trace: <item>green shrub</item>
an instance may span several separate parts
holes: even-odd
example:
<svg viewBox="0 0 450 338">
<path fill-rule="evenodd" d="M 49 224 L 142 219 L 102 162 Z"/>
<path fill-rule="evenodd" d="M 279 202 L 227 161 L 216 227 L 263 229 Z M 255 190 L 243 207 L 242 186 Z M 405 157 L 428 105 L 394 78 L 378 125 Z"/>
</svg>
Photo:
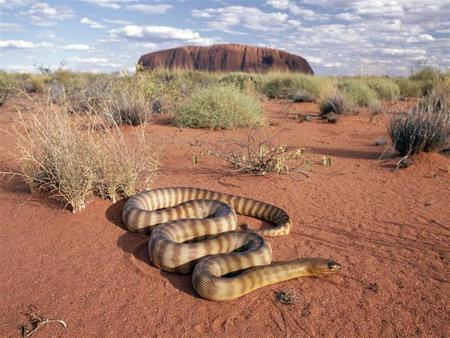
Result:
<svg viewBox="0 0 450 338">
<path fill-rule="evenodd" d="M 376 104 L 378 100 L 376 92 L 370 88 L 363 81 L 356 79 L 345 79 L 340 82 L 340 87 L 344 94 L 351 102 L 360 107 L 368 107 L 372 106 Z"/>
<path fill-rule="evenodd" d="M 422 98 L 419 102 L 416 108 L 407 113 L 400 114 L 392 117 L 389 123 L 388 131 L 394 147 L 403 157 L 423 151 L 441 151 L 448 143 L 450 132 L 450 113 L 447 106 L 443 105 L 437 99 Z"/>
<path fill-rule="evenodd" d="M 219 83 L 227 85 L 232 84 L 238 87 L 239 89 L 244 90 L 248 90 L 252 91 L 256 90 L 257 86 L 258 86 L 257 82 L 256 77 L 251 74 L 245 73 L 230 73 L 230 74 L 223 76 L 219 81 Z"/>
<path fill-rule="evenodd" d="M 370 78 L 366 80 L 367 85 L 376 92 L 378 98 L 390 101 L 393 101 L 399 98 L 400 94 L 400 89 L 398 85 L 393 80 L 385 78 Z"/>
<path fill-rule="evenodd" d="M 249 95 L 243 92 L 233 85 L 224 85 L 216 84 L 211 86 L 197 89 L 189 99 L 178 107 L 175 116 L 175 122 L 178 126 L 200 128 L 229 129 L 237 127 L 256 126 L 260 124 L 262 120 L 262 108 L 258 99 L 254 96 Z"/>
<path fill-rule="evenodd" d="M 425 86 L 424 82 L 420 81 L 416 81 L 406 78 L 396 78 L 395 81 L 399 88 L 400 94 L 400 96 L 405 97 L 416 97 L 420 96 L 423 91 L 424 86 Z"/>
<path fill-rule="evenodd" d="M 2 106 L 6 101 L 8 97 L 12 94 L 14 85 L 11 76 L 5 72 L 0 72 L 0 106 Z"/>
<path fill-rule="evenodd" d="M 293 99 L 300 91 L 311 96 L 312 97 L 317 100 L 330 96 L 335 90 L 335 83 L 333 79 L 329 78 L 293 73 L 268 73 L 270 74 L 261 75 L 262 81 L 261 92 L 270 98 L 287 99 Z"/>
<path fill-rule="evenodd" d="M 412 74 L 409 78 L 410 80 L 420 82 L 421 84 L 421 90 L 420 95 L 427 95 L 431 93 L 436 85 L 442 80 L 444 79 L 445 74 L 443 74 L 437 69 L 430 67 L 425 67 Z"/>
</svg>

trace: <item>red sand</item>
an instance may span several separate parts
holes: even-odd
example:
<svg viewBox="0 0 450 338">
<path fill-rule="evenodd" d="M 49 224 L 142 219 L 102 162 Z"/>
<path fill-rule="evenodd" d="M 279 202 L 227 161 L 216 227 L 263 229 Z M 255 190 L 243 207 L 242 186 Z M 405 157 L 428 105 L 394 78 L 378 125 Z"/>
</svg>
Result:
<svg viewBox="0 0 450 338">
<path fill-rule="evenodd" d="M 114 205 L 107 201 L 93 200 L 85 211 L 75 214 L 62 210 L 60 204 L 48 200 L 46 195 L 31 194 L 21 179 L 0 182 L 0 257 L 0 337 L 16 337 L 20 335 L 20 324 L 27 324 L 26 310 L 33 304 L 44 317 L 64 319 L 68 325 L 67 331 L 55 323 L 44 326 L 33 337 L 141 336 L 150 337 L 282 337 L 322 336 L 361 337 L 409 337 L 413 336 L 440 337 L 448 336 L 450 319 L 449 308 L 450 164 L 449 158 L 438 154 L 424 154 L 418 157 L 414 165 L 401 171 L 392 171 L 395 160 L 384 162 L 378 159 L 386 148 L 373 145 L 378 137 L 386 137 L 385 116 L 370 119 L 367 115 L 345 117 L 336 125 L 316 121 L 300 123 L 280 112 L 283 103 L 266 103 L 267 118 L 274 124 L 264 129 L 271 131 L 289 128 L 279 139 L 294 145 L 306 147 L 313 153 L 332 156 L 332 167 L 313 164 L 309 180 L 301 175 L 256 177 L 234 174 L 228 165 L 217 159 L 204 158 L 195 166 L 191 159 L 196 150 L 184 142 L 196 138 L 209 141 L 225 137 L 245 135 L 245 130 L 221 132 L 186 129 L 177 134 L 162 159 L 162 170 L 153 187 L 194 186 L 243 195 L 273 203 L 287 210 L 295 222 L 292 234 L 271 239 L 275 261 L 315 255 L 334 259 L 344 266 L 341 274 L 327 277 L 299 279 L 260 289 L 238 300 L 218 303 L 201 299 L 193 292 L 190 277 L 162 272 L 149 263 L 146 252 L 147 236 L 128 233 L 120 227 L 121 202 Z M 0 108 L 0 128 L 10 130 L 15 113 L 10 104 Z M 297 296 L 295 305 L 283 305 L 275 300 L 276 291 L 292 291 Z M 161 123 L 147 126 L 156 135 L 173 135 L 176 129 Z M 317 112 L 317 106 L 310 104 L 290 104 L 291 113 Z M 17 168 L 17 162 L 1 150 L 0 169 Z M 0 144 L 11 150 L 15 139 L 1 133 Z M 249 220 L 256 227 L 258 221 Z"/>
</svg>

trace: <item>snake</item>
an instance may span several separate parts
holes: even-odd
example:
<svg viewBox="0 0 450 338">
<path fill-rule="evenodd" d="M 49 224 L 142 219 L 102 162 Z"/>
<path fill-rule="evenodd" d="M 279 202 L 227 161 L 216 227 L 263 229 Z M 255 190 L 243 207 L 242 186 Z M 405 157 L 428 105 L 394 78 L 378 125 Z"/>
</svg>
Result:
<svg viewBox="0 0 450 338">
<path fill-rule="evenodd" d="M 326 275 L 340 271 L 341 265 L 333 260 L 321 258 L 301 258 L 289 261 L 272 262 L 272 249 L 266 238 L 287 235 L 292 229 L 292 220 L 283 209 L 268 203 L 236 195 L 192 187 L 170 187 L 164 188 L 145 190 L 130 197 L 125 203 L 122 210 L 122 219 L 126 229 L 130 231 L 149 235 L 148 246 L 149 259 L 157 267 L 165 271 L 185 274 L 192 273 L 192 285 L 197 294 L 206 299 L 217 301 L 233 300 L 265 286 L 300 277 Z M 237 214 L 253 217 L 270 223 L 272 227 L 259 230 L 247 228 L 238 230 L 237 221 Z"/>
</svg>

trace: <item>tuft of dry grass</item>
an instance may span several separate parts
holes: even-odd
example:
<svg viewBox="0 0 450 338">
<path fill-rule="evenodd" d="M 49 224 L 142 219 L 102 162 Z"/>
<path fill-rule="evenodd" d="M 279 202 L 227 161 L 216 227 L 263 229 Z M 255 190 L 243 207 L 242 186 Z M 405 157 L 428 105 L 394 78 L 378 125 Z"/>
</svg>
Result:
<svg viewBox="0 0 450 338">
<path fill-rule="evenodd" d="M 20 160 L 22 172 L 17 174 L 23 176 L 32 190 L 41 190 L 48 191 L 51 195 L 62 199 L 74 212 L 84 209 L 90 196 L 95 195 L 115 201 L 119 197 L 128 197 L 143 188 L 149 187 L 157 169 L 156 152 L 152 143 L 146 140 L 143 128 L 135 130 L 131 141 L 127 142 L 122 130 L 112 119 L 99 120 L 93 121 L 94 116 L 87 114 L 80 115 L 67 113 L 68 109 L 64 106 L 51 104 L 41 105 L 35 103 L 33 111 L 29 116 L 19 115 L 19 124 L 15 131 L 19 137 Z M 102 128 L 89 128 L 94 123 L 98 125 L 104 123 Z"/>
<path fill-rule="evenodd" d="M 247 136 L 245 140 L 233 139 L 222 140 L 209 147 L 201 145 L 207 154 L 211 155 L 226 161 L 236 168 L 238 172 L 255 175 L 260 175 L 275 174 L 280 175 L 292 172 L 300 173 L 308 177 L 306 173 L 301 167 L 310 165 L 310 161 L 307 158 L 306 149 L 293 147 L 283 144 L 278 144 L 274 141 L 283 130 L 278 133 L 269 136 L 259 129 L 253 129 Z"/>
<path fill-rule="evenodd" d="M 448 145 L 450 134 L 450 114 L 449 107 L 437 96 L 431 96 L 420 99 L 416 108 L 407 113 L 403 113 L 392 117 L 388 126 L 388 132 L 394 147 L 402 156 L 408 156 L 423 151 L 427 152 L 434 151 L 441 151 Z"/>
</svg>

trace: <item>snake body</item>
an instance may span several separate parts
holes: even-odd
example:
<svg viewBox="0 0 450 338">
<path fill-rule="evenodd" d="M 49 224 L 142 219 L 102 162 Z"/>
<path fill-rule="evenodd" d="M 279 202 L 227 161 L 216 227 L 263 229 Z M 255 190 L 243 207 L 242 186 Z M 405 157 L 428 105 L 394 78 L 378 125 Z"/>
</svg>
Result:
<svg viewBox="0 0 450 338">
<path fill-rule="evenodd" d="M 293 261 L 272 263 L 271 247 L 264 237 L 287 235 L 292 227 L 291 219 L 285 211 L 271 204 L 239 196 L 203 189 L 183 187 L 150 190 L 139 193 L 128 199 L 123 208 L 122 215 L 123 222 L 129 231 L 150 234 L 148 249 L 150 260 L 158 267 L 169 272 L 188 273 L 193 272 L 192 280 L 195 291 L 203 298 L 214 300 L 227 300 L 237 298 L 264 286 L 298 277 L 331 273 L 339 271 L 340 265 L 330 260 L 318 258 L 298 259 Z M 237 220 L 236 213 L 257 218 L 273 224 L 272 228 L 258 231 L 237 231 Z M 240 270 L 246 270 L 236 275 Z"/>
</svg>

